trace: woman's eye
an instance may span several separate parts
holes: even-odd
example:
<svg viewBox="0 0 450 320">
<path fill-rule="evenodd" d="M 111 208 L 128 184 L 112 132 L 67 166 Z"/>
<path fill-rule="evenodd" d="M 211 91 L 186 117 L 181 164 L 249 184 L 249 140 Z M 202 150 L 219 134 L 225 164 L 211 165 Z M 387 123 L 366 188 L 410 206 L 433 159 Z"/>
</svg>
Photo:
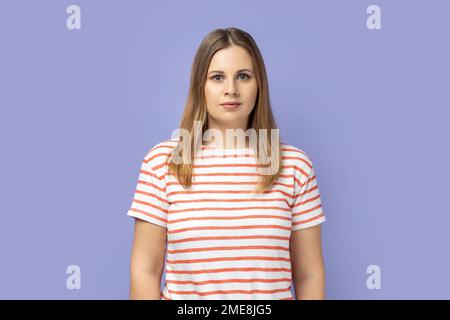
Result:
<svg viewBox="0 0 450 320">
<path fill-rule="evenodd" d="M 247 75 L 248 74 L 243 73 L 239 74 L 242 75 L 248 78 L 245 79 L 251 78 Z"/>
<path fill-rule="evenodd" d="M 216 75 L 211 78 L 213 79 L 218 80 L 220 80 L 216 78 L 218 77 L 221 77 L 221 75 Z"/>
</svg>

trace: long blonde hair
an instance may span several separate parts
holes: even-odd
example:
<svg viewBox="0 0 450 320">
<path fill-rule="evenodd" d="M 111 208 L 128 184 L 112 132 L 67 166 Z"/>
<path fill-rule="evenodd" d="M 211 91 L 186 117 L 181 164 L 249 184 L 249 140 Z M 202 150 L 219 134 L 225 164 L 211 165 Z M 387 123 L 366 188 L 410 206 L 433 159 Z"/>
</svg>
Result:
<svg viewBox="0 0 450 320">
<path fill-rule="evenodd" d="M 195 143 L 194 127 L 195 121 L 200 121 L 202 125 L 201 132 L 205 132 L 208 128 L 207 110 L 204 89 L 210 62 L 213 56 L 217 51 L 228 47 L 232 45 L 236 45 L 246 49 L 252 58 L 258 87 L 258 92 L 255 105 L 248 119 L 248 128 L 253 128 L 259 138 L 260 129 L 265 129 L 269 132 L 273 129 L 278 129 L 271 108 L 267 76 L 264 62 L 261 54 L 253 38 L 245 31 L 236 28 L 214 29 L 202 41 L 195 55 L 191 70 L 189 93 L 179 128 L 190 131 L 190 144 L 191 148 L 190 159 L 187 153 L 183 154 L 182 141 L 178 143 L 173 152 L 179 153 L 180 157 L 188 161 L 175 163 L 171 157 L 169 161 L 169 170 L 185 188 L 192 185 L 192 166 L 196 152 L 195 147 L 199 145 Z M 280 141 L 277 141 L 278 146 L 273 146 L 271 139 L 265 139 L 264 145 L 267 149 L 266 154 L 270 154 L 277 162 L 277 171 L 273 174 L 262 175 L 255 191 L 260 192 L 269 187 L 276 181 L 282 169 L 281 162 Z M 260 144 L 255 151 L 258 155 Z"/>
</svg>

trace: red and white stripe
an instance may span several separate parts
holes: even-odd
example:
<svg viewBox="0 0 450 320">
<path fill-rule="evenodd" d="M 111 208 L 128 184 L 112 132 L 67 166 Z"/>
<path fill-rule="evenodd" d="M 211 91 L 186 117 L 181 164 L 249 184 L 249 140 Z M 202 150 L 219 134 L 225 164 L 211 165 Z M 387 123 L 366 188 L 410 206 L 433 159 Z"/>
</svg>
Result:
<svg viewBox="0 0 450 320">
<path fill-rule="evenodd" d="M 142 163 L 135 193 L 128 215 L 167 228 L 167 254 L 165 264 L 166 280 L 160 299 L 206 299 L 223 300 L 294 299 L 291 292 L 292 274 L 289 250 L 289 239 L 292 231 L 316 225 L 325 222 L 317 180 L 311 159 L 304 151 L 286 144 L 281 144 L 282 160 L 282 173 L 270 189 L 258 194 L 253 192 L 258 180 L 258 165 L 253 151 L 249 149 L 214 149 L 203 147 L 198 153 L 193 164 L 193 185 L 185 189 L 168 170 L 167 160 L 178 140 L 167 140 L 156 145 L 146 154 Z"/>
</svg>

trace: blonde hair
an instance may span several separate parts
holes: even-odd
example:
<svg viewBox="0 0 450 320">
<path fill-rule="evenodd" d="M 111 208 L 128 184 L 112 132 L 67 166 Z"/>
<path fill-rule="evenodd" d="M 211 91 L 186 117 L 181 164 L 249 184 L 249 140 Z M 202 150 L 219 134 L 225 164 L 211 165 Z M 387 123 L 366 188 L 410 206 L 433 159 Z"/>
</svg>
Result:
<svg viewBox="0 0 450 320">
<path fill-rule="evenodd" d="M 278 129 L 271 108 L 267 76 L 264 62 L 261 54 L 253 38 L 245 31 L 236 28 L 214 29 L 202 41 L 195 55 L 191 69 L 190 84 L 188 96 L 180 124 L 180 128 L 190 132 L 190 161 L 176 162 L 169 158 L 169 170 L 185 188 L 192 185 L 192 166 L 196 152 L 195 147 L 199 145 L 194 142 L 199 138 L 194 135 L 194 121 L 201 121 L 202 125 L 201 132 L 205 132 L 208 128 L 206 103 L 204 91 L 209 65 L 214 54 L 219 50 L 235 45 L 245 48 L 252 58 L 254 67 L 254 71 L 258 86 L 258 93 L 254 108 L 248 118 L 248 128 L 252 128 L 256 131 L 257 137 L 260 137 L 260 130 L 265 129 L 269 132 L 273 129 Z M 280 142 L 277 141 L 278 146 L 273 146 L 271 139 L 265 139 L 264 145 L 268 154 L 277 161 L 277 169 L 275 173 L 262 175 L 255 191 L 260 192 L 269 187 L 276 181 L 281 171 L 281 161 Z M 183 154 L 182 141 L 180 140 L 173 152 L 178 152 L 184 160 L 188 160 L 187 152 Z M 259 143 L 254 154 L 259 154 Z"/>
</svg>

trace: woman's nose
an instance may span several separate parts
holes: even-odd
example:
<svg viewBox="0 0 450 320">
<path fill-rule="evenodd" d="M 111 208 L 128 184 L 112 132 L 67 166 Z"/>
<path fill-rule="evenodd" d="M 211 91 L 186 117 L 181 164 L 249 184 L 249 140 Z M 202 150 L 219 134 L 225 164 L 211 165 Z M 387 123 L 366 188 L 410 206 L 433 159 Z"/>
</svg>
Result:
<svg viewBox="0 0 450 320">
<path fill-rule="evenodd" d="M 237 93 L 237 87 L 234 81 L 235 80 L 232 80 L 228 82 L 226 90 L 226 94 L 236 95 Z"/>
</svg>

